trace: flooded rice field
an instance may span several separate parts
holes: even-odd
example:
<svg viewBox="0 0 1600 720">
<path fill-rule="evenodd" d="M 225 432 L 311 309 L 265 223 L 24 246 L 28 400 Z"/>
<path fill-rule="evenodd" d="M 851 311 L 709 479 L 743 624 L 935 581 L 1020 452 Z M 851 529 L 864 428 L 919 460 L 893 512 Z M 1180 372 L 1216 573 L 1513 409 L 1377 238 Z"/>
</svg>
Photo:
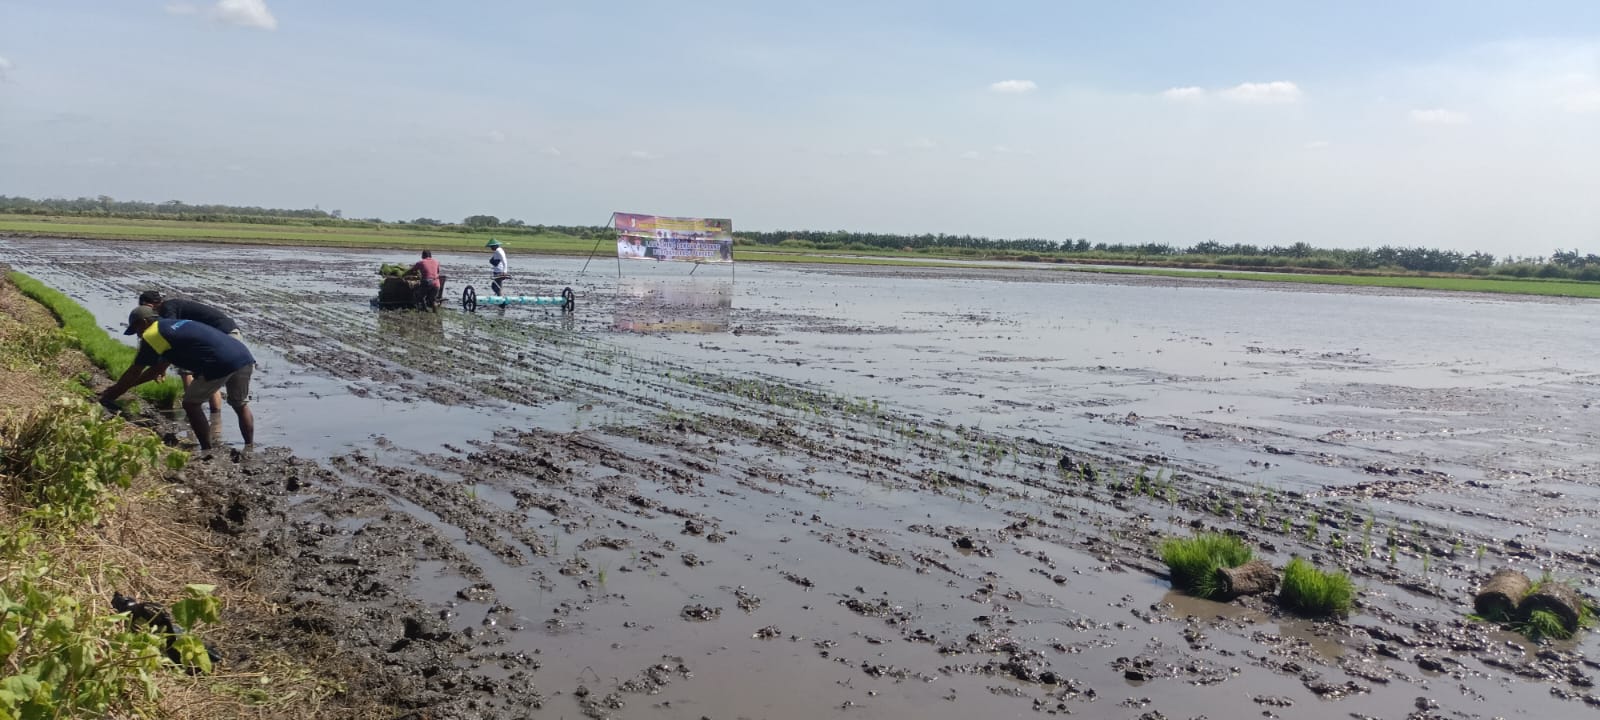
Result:
<svg viewBox="0 0 1600 720">
<path fill-rule="evenodd" d="M 196 492 L 228 510 L 212 524 L 242 543 L 297 629 L 320 634 L 362 663 L 417 717 L 771 718 L 993 718 L 1072 714 L 1100 718 L 1420 718 L 1567 717 L 1600 712 L 1594 636 L 1544 645 L 1469 619 L 1473 592 L 1497 566 L 1572 580 L 1592 594 L 1600 567 L 1600 302 L 1095 275 L 1051 269 L 956 267 L 907 270 L 846 266 L 670 266 L 517 256 L 510 294 L 578 293 L 576 313 L 534 306 L 422 313 L 373 309 L 379 262 L 411 262 L 411 253 L 0 238 L 0 259 L 66 292 L 119 332 L 139 290 L 157 288 L 227 309 L 258 359 L 255 404 L 261 451 L 218 453 L 191 468 Z M 1360 590 L 1355 611 L 1344 621 L 1300 619 L 1260 596 L 1223 605 L 1172 592 L 1154 546 L 1198 527 L 1235 531 L 1278 566 L 1296 555 L 1351 572 Z M 468 283 L 486 295 L 486 256 L 439 252 L 451 299 Z"/>
</svg>

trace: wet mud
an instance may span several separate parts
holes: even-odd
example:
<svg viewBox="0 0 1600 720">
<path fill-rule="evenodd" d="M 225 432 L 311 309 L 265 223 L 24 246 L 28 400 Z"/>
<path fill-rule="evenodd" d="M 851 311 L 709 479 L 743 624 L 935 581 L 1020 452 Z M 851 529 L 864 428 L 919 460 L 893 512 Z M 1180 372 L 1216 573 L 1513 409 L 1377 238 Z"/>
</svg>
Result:
<svg viewBox="0 0 1600 720">
<path fill-rule="evenodd" d="M 744 269 L 706 301 L 683 297 L 670 268 L 623 282 L 572 261 L 524 259 L 520 293 L 570 285 L 581 292 L 576 317 L 535 309 L 378 313 L 367 309 L 382 253 L 85 242 L 73 247 L 15 238 L 0 241 L 8 261 L 77 297 L 114 327 L 138 290 L 151 285 L 220 305 L 238 318 L 257 359 L 259 450 L 223 449 L 200 459 L 175 480 L 193 491 L 238 574 L 286 609 L 260 631 L 350 664 L 352 693 L 389 698 L 414 717 L 767 718 L 863 717 L 1370 718 L 1576 717 L 1600 711 L 1594 636 L 1541 644 L 1470 618 L 1474 594 L 1500 566 L 1572 580 L 1592 595 L 1600 554 L 1591 537 L 1600 477 L 1596 303 L 1313 289 L 969 268 L 886 273 L 848 268 Z M 1281 609 L 1270 592 L 1219 604 L 1173 593 L 1154 545 L 1200 528 L 1238 533 L 1278 567 L 1295 555 L 1355 576 L 1358 603 L 1347 619 L 1305 619 Z M 439 255 L 448 269 L 480 260 Z"/>
</svg>

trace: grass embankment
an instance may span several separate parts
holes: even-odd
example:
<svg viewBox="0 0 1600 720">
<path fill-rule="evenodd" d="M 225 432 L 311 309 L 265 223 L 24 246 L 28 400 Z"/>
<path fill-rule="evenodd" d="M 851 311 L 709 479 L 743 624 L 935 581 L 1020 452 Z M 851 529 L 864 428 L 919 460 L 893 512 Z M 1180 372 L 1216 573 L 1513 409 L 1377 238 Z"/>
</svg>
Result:
<svg viewBox="0 0 1600 720">
<path fill-rule="evenodd" d="M 5 276 L 23 293 L 46 307 L 56 318 L 64 332 L 62 340 L 84 353 L 93 364 L 114 378 L 119 377 L 134 361 L 137 350 L 115 339 L 102 329 L 92 314 L 63 294 L 20 272 L 12 271 Z M 158 407 L 171 407 L 182 392 L 181 382 L 177 378 L 167 377 L 159 381 L 143 384 L 135 390 L 139 397 Z M 80 378 L 78 384 L 87 388 L 86 378 Z"/>
<path fill-rule="evenodd" d="M 268 225 L 243 223 L 17 215 L 0 215 L 0 232 L 56 237 L 204 242 L 328 247 L 480 250 L 494 231 L 463 232 L 406 228 L 339 227 L 305 224 Z M 1037 255 L 1039 269 L 1254 282 L 1273 282 L 1595 298 L 1600 298 L 1600 283 L 1582 281 L 1387 274 L 1320 274 L 1289 272 L 1251 272 L 1147 266 L 1121 267 L 1088 265 L 1115 260 L 1059 255 Z M 924 267 L 950 267 L 948 260 L 1018 259 L 1011 250 L 989 257 L 974 251 L 931 252 L 884 249 L 865 251 L 796 249 L 792 247 L 736 245 L 735 258 L 740 261 Z M 610 242 L 552 232 L 507 229 L 497 235 L 512 252 L 577 256 L 614 257 Z"/>
<path fill-rule="evenodd" d="M 10 282 L 0 281 L 0 719 L 142 717 L 196 718 L 235 717 L 310 717 L 330 689 L 305 671 L 285 662 L 270 674 L 211 667 L 201 636 L 218 629 L 220 601 L 244 607 L 261 603 L 233 588 L 213 593 L 211 578 L 208 549 L 190 511 L 173 499 L 159 474 L 182 467 L 188 454 L 163 447 L 151 432 L 133 427 L 83 399 L 84 389 L 70 377 L 90 366 L 44 308 L 23 296 Z M 112 608 L 114 591 L 142 600 L 167 603 L 171 618 L 191 631 L 179 634 L 130 621 L 130 615 Z"/>
</svg>

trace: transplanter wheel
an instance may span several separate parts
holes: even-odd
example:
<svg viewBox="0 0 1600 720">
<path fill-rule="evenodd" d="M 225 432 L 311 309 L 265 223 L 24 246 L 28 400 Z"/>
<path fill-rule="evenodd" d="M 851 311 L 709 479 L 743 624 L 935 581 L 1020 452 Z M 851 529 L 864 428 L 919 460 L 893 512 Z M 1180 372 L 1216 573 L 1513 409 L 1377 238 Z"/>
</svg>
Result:
<svg viewBox="0 0 1600 720">
<path fill-rule="evenodd" d="M 570 313 L 575 310 L 575 294 L 571 288 L 568 287 L 563 289 L 561 296 L 563 299 L 562 312 Z"/>
<path fill-rule="evenodd" d="M 473 287 L 469 285 L 464 288 L 462 294 L 462 307 L 464 311 L 471 312 L 475 312 L 477 307 L 477 299 L 475 291 Z"/>
</svg>

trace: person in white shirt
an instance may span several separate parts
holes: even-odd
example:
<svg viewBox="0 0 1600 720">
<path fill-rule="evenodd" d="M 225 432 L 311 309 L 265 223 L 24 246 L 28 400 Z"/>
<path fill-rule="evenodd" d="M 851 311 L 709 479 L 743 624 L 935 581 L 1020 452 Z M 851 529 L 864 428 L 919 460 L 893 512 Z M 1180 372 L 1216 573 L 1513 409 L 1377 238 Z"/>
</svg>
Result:
<svg viewBox="0 0 1600 720">
<path fill-rule="evenodd" d="M 620 237 L 618 243 L 618 256 L 624 258 L 641 258 L 646 256 L 645 251 L 645 247 L 638 237 L 631 236 Z"/>
<path fill-rule="evenodd" d="M 492 276 L 491 288 L 494 295 L 499 297 L 502 293 L 503 282 L 510 278 L 509 269 L 505 252 L 497 240 L 491 238 L 485 247 L 492 249 L 490 261 Z"/>
</svg>

